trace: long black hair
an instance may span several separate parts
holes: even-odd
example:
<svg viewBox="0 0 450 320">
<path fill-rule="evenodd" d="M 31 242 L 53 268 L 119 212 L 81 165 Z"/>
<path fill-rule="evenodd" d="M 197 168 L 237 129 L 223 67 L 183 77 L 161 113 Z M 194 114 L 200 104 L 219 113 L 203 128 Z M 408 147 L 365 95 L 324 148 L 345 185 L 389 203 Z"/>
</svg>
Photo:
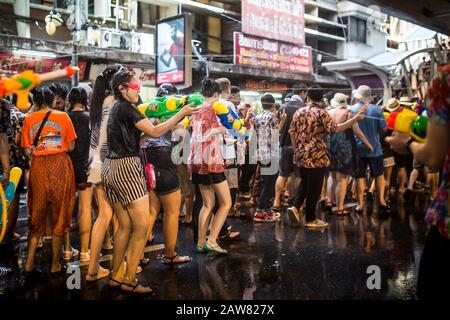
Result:
<svg viewBox="0 0 450 320">
<path fill-rule="evenodd" d="M 110 66 L 109 66 L 96 78 L 91 98 L 89 111 L 90 113 L 91 128 L 99 127 L 101 123 L 102 119 L 103 104 L 106 97 L 112 94 L 111 85 L 111 80 L 114 74 L 123 68 L 123 66 L 119 64 L 115 64 Z"/>
</svg>

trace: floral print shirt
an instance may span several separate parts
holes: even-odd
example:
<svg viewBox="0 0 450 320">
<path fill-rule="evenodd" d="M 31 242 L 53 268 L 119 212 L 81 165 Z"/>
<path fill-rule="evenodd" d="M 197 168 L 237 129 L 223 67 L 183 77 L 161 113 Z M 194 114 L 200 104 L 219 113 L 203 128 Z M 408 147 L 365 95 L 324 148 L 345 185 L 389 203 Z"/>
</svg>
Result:
<svg viewBox="0 0 450 320">
<path fill-rule="evenodd" d="M 10 155 L 11 167 L 17 166 L 23 169 L 28 168 L 28 163 L 29 159 L 25 154 L 23 149 L 21 148 L 20 143 L 16 143 L 15 139 L 17 135 L 22 133 L 22 129 L 24 122 L 25 116 L 26 115 L 14 106 L 12 106 L 10 110 L 10 117 L 11 125 L 7 133 L 8 139 L 10 146 Z"/>
<path fill-rule="evenodd" d="M 205 103 L 200 106 L 200 112 L 191 117 L 192 122 L 191 151 L 188 163 L 190 172 L 205 175 L 209 173 L 220 173 L 224 172 L 224 158 L 222 152 L 222 146 L 223 136 L 212 131 L 212 129 L 217 128 L 220 126 L 218 119 L 212 107 L 212 104 Z"/>
<path fill-rule="evenodd" d="M 432 84 L 428 92 L 427 103 L 428 109 L 427 113 L 432 124 L 450 126 L 450 63 L 439 68 L 437 77 L 433 79 Z M 450 205 L 450 148 L 449 148 L 444 162 L 442 182 L 436 196 L 432 202 L 427 212 L 426 217 L 427 222 L 437 226 L 440 233 L 444 238 L 449 239 L 450 229 L 450 212 L 449 214 Z"/>
<path fill-rule="evenodd" d="M 330 160 L 328 152 L 328 137 L 334 125 L 331 117 L 326 111 L 322 109 L 316 104 L 311 104 L 304 108 L 297 110 L 293 117 L 289 130 L 294 143 L 294 162 L 297 166 L 305 168 L 321 168 L 330 166 Z"/>
</svg>

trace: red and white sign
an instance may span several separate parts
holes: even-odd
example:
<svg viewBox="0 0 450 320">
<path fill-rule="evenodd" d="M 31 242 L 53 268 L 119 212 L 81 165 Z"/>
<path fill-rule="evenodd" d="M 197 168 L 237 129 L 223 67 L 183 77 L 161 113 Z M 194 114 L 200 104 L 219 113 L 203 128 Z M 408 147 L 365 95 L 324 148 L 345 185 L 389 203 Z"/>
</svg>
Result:
<svg viewBox="0 0 450 320">
<path fill-rule="evenodd" d="M 157 84 L 172 83 L 182 83 L 184 80 L 184 70 L 180 70 L 178 71 L 174 71 L 165 73 L 161 73 L 157 75 Z"/>
<path fill-rule="evenodd" d="M 69 58 L 42 58 L 26 56 L 14 56 L 13 54 L 6 52 L 0 52 L 0 76 L 9 77 L 26 70 L 32 70 L 37 73 L 44 73 L 59 70 L 69 66 L 71 62 Z M 79 73 L 80 75 L 80 80 L 84 79 L 87 63 L 84 61 L 79 61 L 78 66 L 80 69 Z"/>
<path fill-rule="evenodd" d="M 313 72 L 312 63 L 312 48 L 307 46 L 294 45 L 266 39 L 246 35 L 236 32 L 234 34 L 234 63 L 237 64 L 272 69 L 289 72 L 307 73 L 311 74 Z"/>
<path fill-rule="evenodd" d="M 304 0 L 242 0 L 242 32 L 271 39 L 299 44 L 305 44 L 304 23 Z"/>
</svg>

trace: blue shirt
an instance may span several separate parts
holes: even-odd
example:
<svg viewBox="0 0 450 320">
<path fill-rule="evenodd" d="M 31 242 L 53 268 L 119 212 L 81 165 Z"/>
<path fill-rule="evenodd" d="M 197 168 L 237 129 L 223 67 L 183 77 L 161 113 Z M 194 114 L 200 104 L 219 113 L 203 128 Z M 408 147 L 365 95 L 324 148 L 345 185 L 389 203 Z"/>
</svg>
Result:
<svg viewBox="0 0 450 320">
<path fill-rule="evenodd" d="M 355 136 L 357 147 L 358 153 L 360 157 L 377 157 L 382 156 L 382 150 L 380 140 L 380 136 L 381 130 L 387 127 L 386 121 L 384 116 L 380 108 L 372 104 L 371 103 L 365 111 L 364 115 L 376 118 L 379 120 L 366 118 L 358 122 L 359 127 L 375 150 L 371 153 L 364 144 L 360 140 L 357 136 Z M 351 106 L 351 113 L 356 113 L 366 104 L 360 103 Z"/>
</svg>

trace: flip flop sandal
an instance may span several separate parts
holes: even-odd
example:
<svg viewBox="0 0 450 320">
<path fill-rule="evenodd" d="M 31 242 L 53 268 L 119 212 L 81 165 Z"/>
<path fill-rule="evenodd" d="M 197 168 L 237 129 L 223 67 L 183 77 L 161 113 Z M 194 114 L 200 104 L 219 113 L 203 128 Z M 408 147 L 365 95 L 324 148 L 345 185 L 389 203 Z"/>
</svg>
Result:
<svg viewBox="0 0 450 320">
<path fill-rule="evenodd" d="M 191 261 L 191 258 L 187 256 L 184 256 L 188 258 L 188 259 L 183 261 L 183 260 L 174 261 L 175 258 L 178 257 L 183 258 L 183 256 L 178 256 L 178 253 L 176 253 L 173 257 L 169 257 L 165 256 L 163 258 L 163 264 L 169 265 L 173 265 L 178 264 L 187 263 Z M 170 260 L 170 262 L 164 262 L 164 259 Z"/>
<path fill-rule="evenodd" d="M 342 216 L 350 214 L 350 212 L 345 209 L 341 209 L 343 210 L 336 210 L 332 213 L 339 216 Z"/>
<path fill-rule="evenodd" d="M 86 281 L 89 282 L 94 282 L 101 279 L 106 277 L 110 275 L 110 271 L 107 269 L 102 269 L 107 271 L 103 272 L 97 272 L 96 274 L 92 275 L 87 274 L 86 277 Z"/>
</svg>

